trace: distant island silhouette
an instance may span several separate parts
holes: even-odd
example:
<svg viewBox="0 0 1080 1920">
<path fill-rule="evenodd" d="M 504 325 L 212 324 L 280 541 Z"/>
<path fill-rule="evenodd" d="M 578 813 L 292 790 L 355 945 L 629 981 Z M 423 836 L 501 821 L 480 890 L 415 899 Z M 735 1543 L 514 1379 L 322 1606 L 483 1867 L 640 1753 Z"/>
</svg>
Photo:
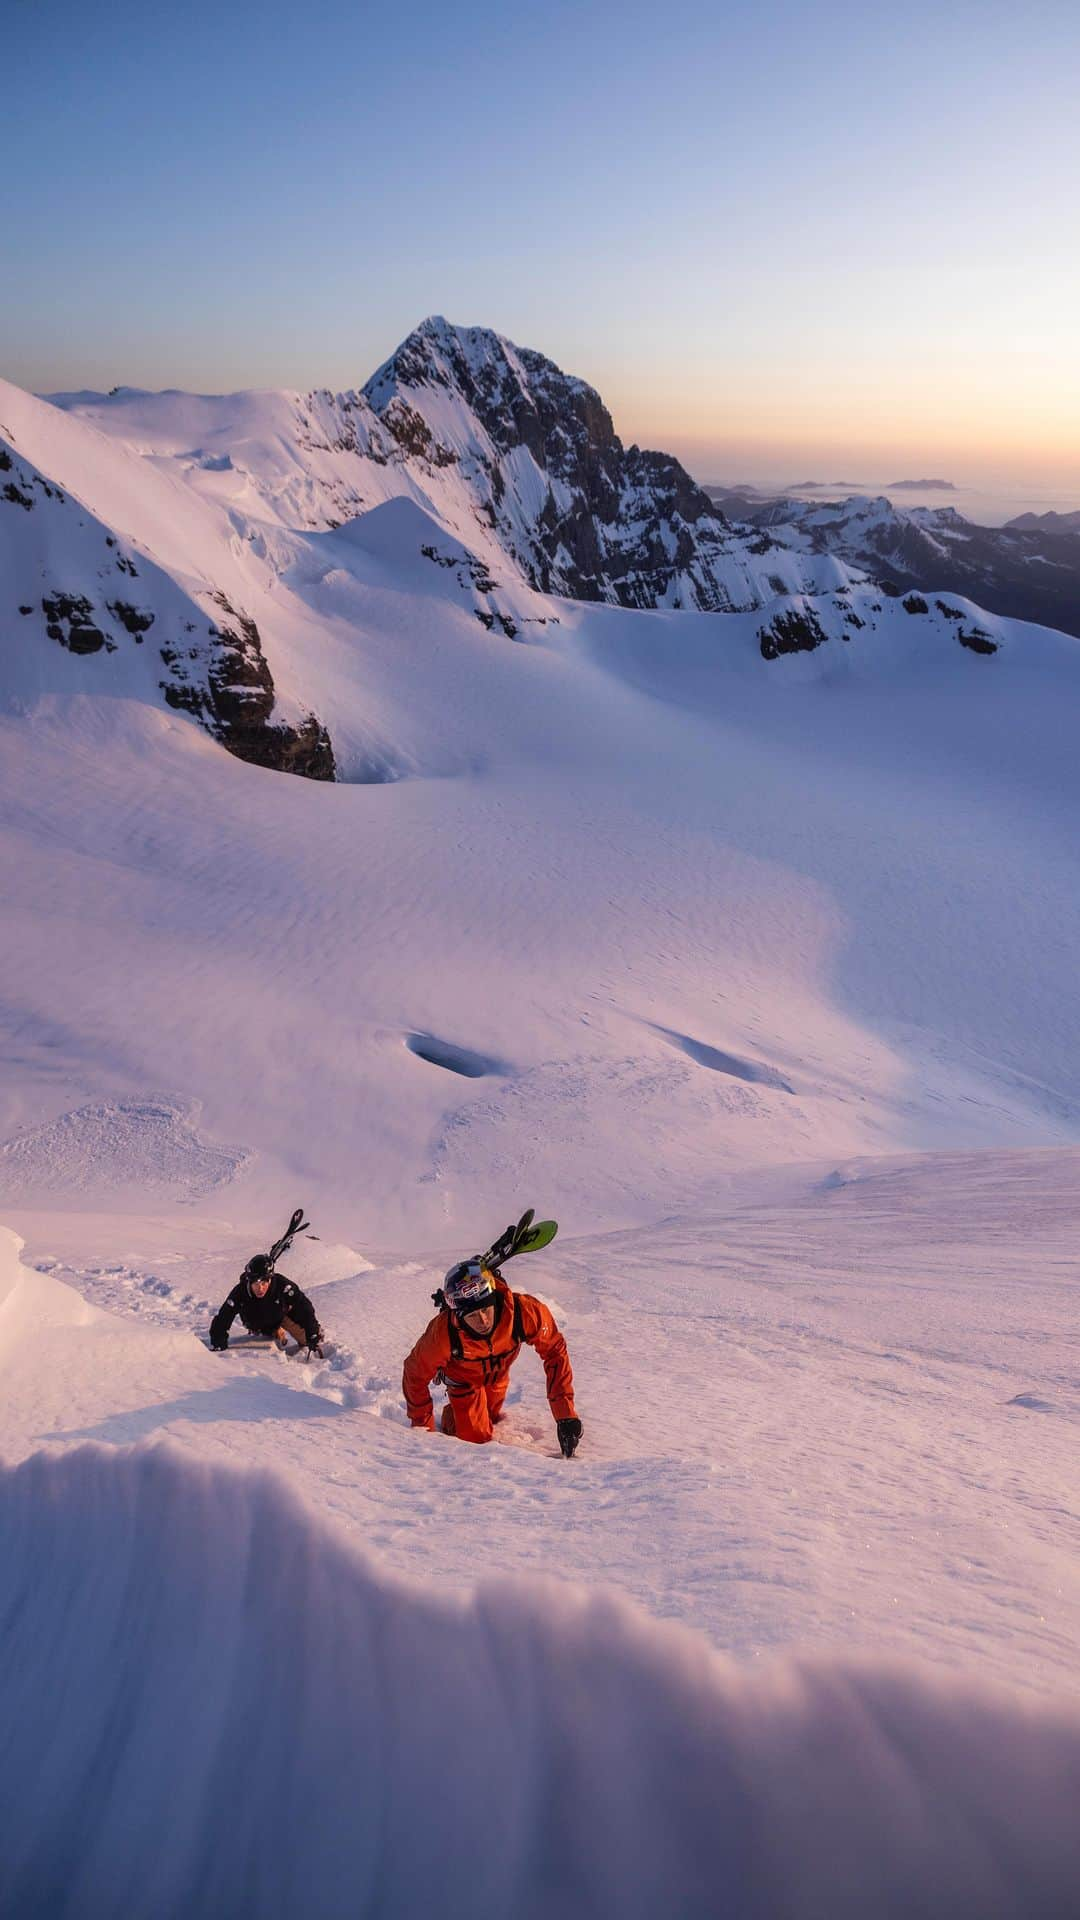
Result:
<svg viewBox="0 0 1080 1920">
<path fill-rule="evenodd" d="M 885 492 L 909 490 L 959 491 L 954 483 L 941 478 L 921 478 L 917 479 L 902 479 L 887 483 L 870 483 L 839 480 L 828 482 L 809 480 L 799 483 L 792 483 L 784 491 L 794 493 L 825 491 L 831 493 L 836 492 L 862 493 L 878 491 Z"/>
<path fill-rule="evenodd" d="M 840 495 L 878 495 L 901 491 L 924 491 L 957 492 L 962 490 L 955 483 L 939 478 L 901 479 L 886 483 L 869 483 L 838 479 L 829 482 L 810 479 L 772 488 L 764 487 L 758 483 L 705 483 L 705 489 L 710 495 L 736 497 L 752 500 L 773 500 L 796 495 L 821 493 L 834 497 Z"/>
<path fill-rule="evenodd" d="M 853 482 L 846 480 L 835 480 L 831 482 L 824 482 L 812 480 L 799 483 L 791 483 L 784 491 L 789 493 L 816 491 L 861 493 L 868 490 L 865 483 Z"/>
</svg>

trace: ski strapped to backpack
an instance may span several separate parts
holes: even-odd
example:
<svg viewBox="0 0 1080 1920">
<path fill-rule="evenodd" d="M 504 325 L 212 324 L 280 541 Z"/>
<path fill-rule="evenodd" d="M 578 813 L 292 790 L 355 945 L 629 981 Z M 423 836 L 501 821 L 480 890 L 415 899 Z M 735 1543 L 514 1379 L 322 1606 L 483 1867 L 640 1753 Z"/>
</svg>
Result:
<svg viewBox="0 0 1080 1920">
<path fill-rule="evenodd" d="M 557 1222 L 551 1219 L 534 1223 L 534 1209 L 528 1209 L 515 1226 L 511 1223 L 481 1258 L 483 1265 L 497 1267 L 504 1261 L 521 1253 L 538 1250 L 550 1244 L 558 1230 Z"/>
<path fill-rule="evenodd" d="M 534 1209 L 528 1209 L 515 1224 L 511 1223 L 480 1258 L 481 1265 L 497 1272 L 505 1261 L 522 1253 L 539 1250 L 551 1243 L 558 1231 L 558 1223 L 552 1219 L 534 1223 Z M 433 1304 L 449 1312 L 442 1287 L 432 1294 Z M 515 1299 L 515 1340 L 521 1341 Z M 454 1317 L 449 1315 L 452 1345 L 456 1330 Z M 453 1357 L 460 1358 L 460 1352 Z"/>
<path fill-rule="evenodd" d="M 302 1207 L 294 1211 L 285 1234 L 270 1247 L 267 1257 L 272 1267 L 276 1265 L 277 1259 L 289 1249 L 296 1234 L 307 1231 L 312 1223 L 304 1220 Z"/>
</svg>

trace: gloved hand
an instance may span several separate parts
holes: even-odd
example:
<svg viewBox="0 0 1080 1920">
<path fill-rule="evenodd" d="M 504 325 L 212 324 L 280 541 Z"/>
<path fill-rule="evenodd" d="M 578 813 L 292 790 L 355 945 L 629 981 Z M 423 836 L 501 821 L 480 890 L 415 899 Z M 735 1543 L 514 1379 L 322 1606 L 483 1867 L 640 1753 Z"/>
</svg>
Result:
<svg viewBox="0 0 1080 1920">
<path fill-rule="evenodd" d="M 567 1458 L 572 1458 L 582 1435 L 583 1429 L 581 1420 L 575 1417 L 557 1420 L 557 1434 L 562 1455 Z"/>
<path fill-rule="evenodd" d="M 227 1351 L 229 1343 L 229 1335 L 227 1331 L 219 1330 L 212 1324 L 209 1333 L 209 1339 L 211 1348 L 216 1351 Z"/>
<path fill-rule="evenodd" d="M 309 1334 L 307 1338 L 307 1350 L 309 1355 L 313 1355 L 320 1359 L 324 1357 L 322 1344 L 323 1334 L 320 1327 L 313 1336 Z"/>
</svg>

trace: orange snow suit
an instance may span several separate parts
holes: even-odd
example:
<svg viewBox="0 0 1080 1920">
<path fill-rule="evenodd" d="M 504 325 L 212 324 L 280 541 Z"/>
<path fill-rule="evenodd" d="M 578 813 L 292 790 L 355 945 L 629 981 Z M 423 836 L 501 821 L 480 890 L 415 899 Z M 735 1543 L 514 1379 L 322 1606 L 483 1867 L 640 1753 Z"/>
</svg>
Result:
<svg viewBox="0 0 1080 1920">
<path fill-rule="evenodd" d="M 499 1418 L 509 1383 L 509 1373 L 523 1342 L 535 1347 L 545 1366 L 549 1404 L 554 1419 L 575 1418 L 572 1373 L 565 1340 L 547 1307 L 530 1295 L 512 1293 L 501 1278 L 496 1279 L 496 1318 L 490 1335 L 476 1335 L 443 1309 L 433 1318 L 404 1362 L 403 1390 L 411 1425 L 434 1430 L 434 1413 L 429 1384 L 438 1375 L 447 1387 L 448 1403 L 443 1415 L 443 1430 L 476 1444 L 492 1440 L 492 1423 Z"/>
</svg>

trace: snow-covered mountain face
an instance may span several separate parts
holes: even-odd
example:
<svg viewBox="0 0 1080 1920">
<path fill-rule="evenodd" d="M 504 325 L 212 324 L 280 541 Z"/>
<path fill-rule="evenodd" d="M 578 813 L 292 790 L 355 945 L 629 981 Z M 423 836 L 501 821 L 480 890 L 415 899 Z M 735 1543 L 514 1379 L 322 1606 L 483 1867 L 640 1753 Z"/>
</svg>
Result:
<svg viewBox="0 0 1080 1920">
<path fill-rule="evenodd" d="M 58 450 L 47 410 L 30 403 L 27 409 L 38 432 L 0 440 L 0 579 L 3 583 L 6 653 L 0 697 L 7 703 L 31 703 L 51 693 L 110 691 L 187 713 L 240 759 L 318 779 L 334 779 L 334 755 L 327 732 L 313 714 L 282 716 L 257 623 L 231 596 L 231 568 L 216 576 L 200 567 L 199 529 L 192 529 L 184 567 L 164 563 L 126 530 L 92 511 L 90 499 L 110 495 L 110 447 L 100 475 L 82 472 L 78 444 L 70 460 L 71 429 L 63 422 Z M 43 441 L 52 479 L 18 448 L 26 437 Z M 153 515 L 153 487 L 129 521 L 121 508 L 117 521 L 146 527 Z M 72 466 L 82 498 L 55 479 Z M 123 475 L 137 496 L 139 475 Z"/>
<path fill-rule="evenodd" d="M 893 591 L 947 591 L 965 596 L 991 612 L 1080 635 L 1080 515 L 1027 514 L 1001 528 L 987 528 L 970 521 L 952 507 L 899 509 L 886 497 L 856 496 L 825 502 L 785 497 L 764 502 L 715 490 L 723 508 L 737 525 L 754 526 L 787 546 L 794 541 L 811 554 L 833 554 Z"/>
<path fill-rule="evenodd" d="M 567 375 L 541 354 L 514 346 L 488 330 L 458 328 L 438 318 L 425 322 L 367 384 L 364 395 L 408 457 L 458 469 L 504 549 L 514 556 L 534 585 L 544 591 L 638 607 L 670 605 L 727 610 L 734 603 L 728 561 L 741 543 L 730 540 L 724 518 L 676 460 L 664 454 L 623 447 L 599 395 L 582 381 Z"/>
<path fill-rule="evenodd" d="M 219 501 L 230 513 L 294 529 L 331 530 L 391 497 L 411 497 L 490 568 L 508 568 L 537 592 L 635 607 L 745 612 L 777 596 L 838 584 L 795 544 L 763 570 L 761 537 L 734 529 L 674 458 L 623 446 L 598 393 L 542 356 L 485 329 L 455 327 L 438 317 L 424 322 L 360 391 L 206 397 L 118 390 L 110 395 L 55 395 L 56 403 L 163 465 L 173 465 L 202 496 Z"/>
<path fill-rule="evenodd" d="M 318 779 L 380 780 L 461 765 L 475 751 L 416 690 L 403 714 L 397 664 L 423 624 L 474 622 L 500 642 L 549 643 L 590 605 L 708 616 L 717 664 L 820 651 L 825 665 L 857 648 L 879 661 L 898 648 L 914 658 L 995 652 L 1012 637 L 951 594 L 896 593 L 894 575 L 904 541 L 949 571 L 949 551 L 936 530 L 959 516 L 898 514 L 884 502 L 757 512 L 757 525 L 730 526 L 674 459 L 621 446 L 598 394 L 542 357 L 485 331 L 428 320 L 359 392 L 247 393 L 216 398 L 129 390 L 60 396 L 52 405 L 7 387 L 0 391 L 0 593 L 15 643 L 3 678 L 4 697 L 26 703 L 53 693 L 107 691 L 188 714 L 240 757 Z M 672 630 L 697 653 L 690 626 Z"/>
</svg>

